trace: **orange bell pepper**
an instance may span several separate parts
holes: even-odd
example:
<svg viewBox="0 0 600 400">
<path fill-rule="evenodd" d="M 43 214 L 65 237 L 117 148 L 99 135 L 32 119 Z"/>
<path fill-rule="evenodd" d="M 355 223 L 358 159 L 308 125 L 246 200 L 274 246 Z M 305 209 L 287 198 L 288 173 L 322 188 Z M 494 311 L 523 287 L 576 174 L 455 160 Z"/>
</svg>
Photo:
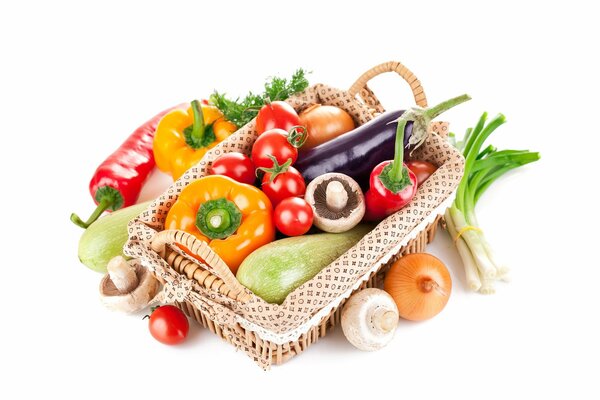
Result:
<svg viewBox="0 0 600 400">
<path fill-rule="evenodd" d="M 158 168 L 162 171 L 168 173 L 176 180 L 190 168 L 200 161 L 207 151 L 220 143 L 237 130 L 235 125 L 224 119 L 223 115 L 214 105 L 202 104 L 195 99 L 187 111 L 178 109 L 170 112 L 161 119 L 157 127 L 153 144 L 154 157 Z"/>
<path fill-rule="evenodd" d="M 217 253 L 235 274 L 242 261 L 254 250 L 274 240 L 275 236 L 275 229 L 272 217 L 272 206 L 268 198 L 263 192 L 251 185 L 240 183 L 226 176 L 212 175 L 196 180 L 183 189 L 178 198 L 169 211 L 166 220 L 165 229 L 179 229 L 194 235 L 199 239 L 208 243 L 211 248 Z"/>
</svg>

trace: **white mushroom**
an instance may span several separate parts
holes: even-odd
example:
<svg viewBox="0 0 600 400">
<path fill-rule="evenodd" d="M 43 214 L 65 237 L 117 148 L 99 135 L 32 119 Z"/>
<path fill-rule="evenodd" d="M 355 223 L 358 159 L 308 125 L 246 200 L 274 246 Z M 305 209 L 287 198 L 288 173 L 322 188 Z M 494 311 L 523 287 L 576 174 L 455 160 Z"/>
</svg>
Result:
<svg viewBox="0 0 600 400">
<path fill-rule="evenodd" d="M 149 271 L 138 263 L 129 263 L 121 256 L 112 258 L 107 267 L 108 274 L 104 276 L 100 284 L 100 298 L 104 305 L 110 309 L 130 313 L 138 311 L 146 307 L 150 301 L 156 296 L 159 288 L 159 283 Z"/>
<path fill-rule="evenodd" d="M 307 187 L 305 195 L 305 200 L 312 206 L 314 217 L 313 224 L 323 231 L 333 233 L 345 232 L 358 224 L 363 218 L 365 211 L 365 203 L 363 194 L 357 182 L 347 175 L 339 173 L 328 173 L 318 177 L 311 181 Z"/>
<path fill-rule="evenodd" d="M 397 307 L 392 297 L 383 290 L 374 288 L 363 289 L 349 298 L 342 311 L 341 323 L 344 334 L 351 344 L 361 350 L 368 351 L 377 350 L 387 345 L 393 338 L 399 319 L 399 315 Z"/>
</svg>

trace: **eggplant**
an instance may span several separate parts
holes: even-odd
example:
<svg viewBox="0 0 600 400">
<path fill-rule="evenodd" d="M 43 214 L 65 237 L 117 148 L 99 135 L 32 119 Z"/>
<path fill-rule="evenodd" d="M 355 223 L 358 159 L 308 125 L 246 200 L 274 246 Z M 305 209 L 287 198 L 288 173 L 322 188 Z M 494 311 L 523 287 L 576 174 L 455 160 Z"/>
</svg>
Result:
<svg viewBox="0 0 600 400">
<path fill-rule="evenodd" d="M 320 175 L 331 172 L 343 173 L 355 179 L 364 192 L 369 188 L 369 180 L 371 172 L 376 165 L 385 160 L 392 160 L 394 156 L 395 140 L 397 124 L 395 120 L 403 114 L 405 110 L 396 110 L 384 113 L 369 122 L 299 155 L 294 167 L 300 171 L 307 184 Z M 405 149 L 412 132 L 413 121 L 409 121 L 405 126 L 404 143 Z"/>
</svg>

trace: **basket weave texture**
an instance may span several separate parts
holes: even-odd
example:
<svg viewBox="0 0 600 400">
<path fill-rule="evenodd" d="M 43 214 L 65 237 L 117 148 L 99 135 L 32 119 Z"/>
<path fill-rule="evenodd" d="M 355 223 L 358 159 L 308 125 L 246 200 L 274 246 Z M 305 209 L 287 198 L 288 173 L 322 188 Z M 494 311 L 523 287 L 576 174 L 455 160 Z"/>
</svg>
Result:
<svg viewBox="0 0 600 400">
<path fill-rule="evenodd" d="M 354 291 L 379 284 L 390 262 L 403 254 L 422 251 L 433 236 L 439 217 L 450 203 L 462 177 L 464 161 L 460 153 L 434 132 L 412 156 L 435 163 L 439 168 L 419 189 L 414 199 L 406 207 L 383 221 L 357 244 L 310 280 L 293 291 L 281 305 L 269 304 L 239 284 L 228 268 L 207 244 L 179 231 L 163 231 L 167 213 L 181 191 L 187 184 L 206 175 L 211 162 L 221 154 L 234 151 L 249 155 L 256 136 L 254 120 L 207 153 L 200 162 L 189 170 L 143 212 L 129 224 L 129 240 L 125 247 L 125 253 L 140 260 L 164 285 L 161 300 L 174 303 L 199 322 L 252 357 L 261 367 L 268 368 L 273 362 L 278 364 L 303 351 L 331 328 L 339 323 L 339 312 L 343 303 Z M 363 125 L 384 109 L 365 82 L 383 72 L 393 71 L 401 75 L 410 85 L 418 105 L 426 106 L 425 95 L 416 77 L 400 63 L 390 62 L 376 67 L 361 76 L 348 92 L 320 84 L 315 85 L 287 100 L 298 112 L 315 103 L 339 106 L 351 114 L 357 124 Z M 175 244 L 183 245 L 197 257 L 192 257 Z M 448 129 L 444 124 L 434 126 L 439 130 Z"/>
</svg>

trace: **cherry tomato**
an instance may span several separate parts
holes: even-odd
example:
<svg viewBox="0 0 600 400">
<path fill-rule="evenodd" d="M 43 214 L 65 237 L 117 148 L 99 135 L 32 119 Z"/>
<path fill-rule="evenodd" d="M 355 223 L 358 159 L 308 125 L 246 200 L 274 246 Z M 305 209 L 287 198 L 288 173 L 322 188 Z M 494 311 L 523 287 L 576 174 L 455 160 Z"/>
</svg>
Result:
<svg viewBox="0 0 600 400">
<path fill-rule="evenodd" d="M 264 105 L 260 110 L 256 118 L 256 127 L 258 135 L 260 135 L 265 132 L 272 129 L 282 129 L 287 132 L 294 126 L 300 125 L 299 116 L 291 105 L 283 101 L 275 101 Z"/>
<path fill-rule="evenodd" d="M 416 175 L 417 181 L 418 187 L 433 174 L 438 168 L 434 165 L 426 161 L 416 160 L 411 160 L 406 162 L 406 166 Z"/>
<path fill-rule="evenodd" d="M 214 160 L 209 170 L 209 174 L 214 175 L 222 175 L 227 176 L 239 182 L 252 185 L 255 181 L 256 178 L 255 173 L 255 167 L 251 159 L 247 156 L 241 153 L 233 152 L 225 153 Z"/>
<path fill-rule="evenodd" d="M 304 142 L 307 136 L 306 129 L 301 127 L 293 128 L 289 133 L 281 129 L 273 129 L 265 132 L 257 138 L 253 146 L 251 157 L 254 164 L 257 168 L 270 168 L 274 166 L 273 156 L 280 165 L 291 159 L 292 165 L 297 160 L 298 154 L 298 149 Z"/>
<path fill-rule="evenodd" d="M 171 345 L 175 345 L 183 342 L 187 336 L 189 329 L 189 323 L 187 318 L 183 312 L 177 307 L 170 305 L 164 305 L 155 309 L 150 316 L 149 323 L 149 328 L 150 332 L 155 339 L 164 344 Z"/>
<path fill-rule="evenodd" d="M 309 230 L 312 225 L 313 219 L 313 211 L 311 206 L 303 199 L 296 197 L 291 197 L 283 200 L 275 207 L 274 215 L 275 225 L 280 232 L 288 236 L 297 236 L 305 234 Z"/>
<path fill-rule="evenodd" d="M 286 198 L 293 197 L 303 196 L 306 190 L 306 185 L 304 179 L 298 170 L 293 167 L 285 165 L 281 166 L 277 165 L 273 168 L 269 169 L 265 169 L 266 172 L 263 177 L 261 186 L 262 190 L 267 196 L 270 199 L 273 206 L 274 207 Z M 276 177 L 271 181 L 273 174 Z"/>
</svg>

